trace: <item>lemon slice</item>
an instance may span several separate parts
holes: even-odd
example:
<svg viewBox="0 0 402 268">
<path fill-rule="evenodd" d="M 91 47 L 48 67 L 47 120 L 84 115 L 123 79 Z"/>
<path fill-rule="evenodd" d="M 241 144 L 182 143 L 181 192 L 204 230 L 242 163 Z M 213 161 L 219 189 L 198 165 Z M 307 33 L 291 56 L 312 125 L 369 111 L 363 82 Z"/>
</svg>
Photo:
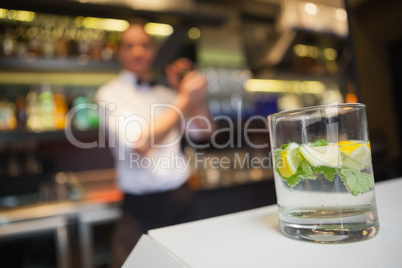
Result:
<svg viewBox="0 0 402 268">
<path fill-rule="evenodd" d="M 356 142 L 354 146 L 354 150 L 351 150 L 351 148 L 347 148 L 346 150 L 342 150 L 342 146 L 341 148 L 343 160 L 344 167 L 349 168 L 355 170 L 361 170 L 367 167 L 371 164 L 371 155 L 370 144 L 368 143 L 366 144 L 362 142 Z M 347 145 L 347 147 L 351 146 L 353 145 Z"/>
<path fill-rule="evenodd" d="M 341 152 L 345 153 L 345 154 L 349 155 L 358 148 L 364 145 L 362 144 L 364 143 L 357 141 L 347 140 L 345 141 L 341 141 L 334 144 L 334 145 L 338 145 L 340 148 Z"/>
<path fill-rule="evenodd" d="M 298 155 L 298 150 L 296 150 L 299 146 L 298 144 L 294 143 L 289 143 L 288 147 L 284 150 L 280 150 L 280 157 L 278 165 L 277 163 L 278 171 L 282 177 L 288 178 L 296 173 L 298 166 L 300 162 L 300 159 Z"/>
<path fill-rule="evenodd" d="M 300 151 L 305 159 L 312 165 L 316 167 L 319 166 L 338 167 L 342 166 L 342 160 L 340 152 L 339 146 L 331 145 L 326 146 L 315 146 L 317 147 L 301 146 Z"/>
<path fill-rule="evenodd" d="M 370 143 L 362 141 L 354 140 L 348 140 L 346 141 L 342 141 L 335 144 L 339 146 L 342 153 L 343 165 L 344 167 L 355 170 L 361 170 L 367 167 L 371 162 L 371 152 Z"/>
</svg>

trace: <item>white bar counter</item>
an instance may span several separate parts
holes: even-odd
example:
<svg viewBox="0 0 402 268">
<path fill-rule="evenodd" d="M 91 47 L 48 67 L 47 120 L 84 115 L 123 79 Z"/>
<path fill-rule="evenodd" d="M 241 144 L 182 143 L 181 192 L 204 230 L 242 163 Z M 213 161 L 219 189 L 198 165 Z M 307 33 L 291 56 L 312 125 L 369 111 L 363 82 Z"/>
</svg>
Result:
<svg viewBox="0 0 402 268">
<path fill-rule="evenodd" d="M 160 267 L 169 268 L 180 267 L 211 268 L 240 267 L 244 268 L 263 267 L 308 267 L 331 268 L 362 267 L 385 268 L 402 267 L 402 178 L 377 183 L 375 187 L 380 223 L 380 231 L 375 238 L 366 241 L 344 244 L 318 244 L 291 239 L 282 235 L 279 229 L 278 211 L 276 205 L 241 212 L 183 224 L 152 230 L 148 234 L 143 236 L 126 261 L 123 267 Z"/>
</svg>

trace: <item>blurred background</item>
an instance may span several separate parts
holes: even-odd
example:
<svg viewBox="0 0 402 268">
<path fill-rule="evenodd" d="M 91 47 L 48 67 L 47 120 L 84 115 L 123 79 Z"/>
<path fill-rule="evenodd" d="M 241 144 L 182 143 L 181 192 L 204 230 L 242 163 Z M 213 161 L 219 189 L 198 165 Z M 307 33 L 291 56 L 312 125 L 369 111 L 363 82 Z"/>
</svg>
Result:
<svg viewBox="0 0 402 268">
<path fill-rule="evenodd" d="M 116 56 L 120 33 L 125 30 L 133 16 L 147 19 L 146 31 L 155 39 L 158 52 L 154 67 L 159 83 L 165 83 L 164 67 L 179 57 L 186 57 L 195 61 L 199 70 L 207 76 L 209 85 L 208 104 L 213 116 L 228 116 L 242 129 L 249 118 L 261 117 L 249 121 L 250 127 L 262 130 L 249 136 L 253 144 L 263 144 L 269 141 L 265 117 L 278 111 L 336 102 L 359 102 L 366 103 L 376 182 L 401 176 L 402 109 L 397 109 L 402 101 L 402 31 L 401 24 L 402 2 L 387 0 L 316 0 L 312 1 L 284 0 L 114 0 L 24 0 L 18 1 L 2 0 L 0 4 L 0 254 L 3 267 L 107 267 L 110 260 L 110 242 L 114 223 L 120 214 L 119 205 L 122 195 L 115 185 L 116 176 L 112 157 L 108 148 L 79 149 L 67 139 L 65 129 L 71 129 L 73 137 L 80 142 L 102 142 L 98 111 L 94 109 L 79 110 L 70 120 L 66 120 L 66 114 L 79 104 L 95 104 L 94 95 L 99 86 L 115 77 L 120 69 Z M 201 219 L 276 203 L 272 169 L 234 167 L 227 169 L 195 167 L 194 163 L 189 184 L 196 194 L 196 215 Z M 251 149 L 240 133 L 235 133 L 236 148 L 203 149 L 204 157 L 233 158 L 236 152 L 245 161 L 255 158 L 266 159 L 270 149 Z M 190 158 L 200 151 L 183 142 L 183 149 Z M 224 145 L 230 137 L 223 132 L 217 140 Z M 217 121 L 219 128 L 227 127 L 227 120 Z"/>
</svg>

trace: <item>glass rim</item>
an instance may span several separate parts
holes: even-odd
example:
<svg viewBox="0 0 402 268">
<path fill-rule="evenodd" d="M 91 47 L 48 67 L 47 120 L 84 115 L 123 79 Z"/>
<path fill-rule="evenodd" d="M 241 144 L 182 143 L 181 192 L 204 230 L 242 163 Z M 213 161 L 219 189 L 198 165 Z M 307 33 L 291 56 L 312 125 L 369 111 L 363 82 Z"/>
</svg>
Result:
<svg viewBox="0 0 402 268">
<path fill-rule="evenodd" d="M 322 109 L 325 107 L 332 108 L 343 108 L 347 107 L 358 108 L 365 108 L 366 106 L 365 104 L 361 103 L 342 103 L 340 104 L 336 104 L 320 105 L 304 107 L 295 109 L 287 110 L 268 115 L 268 118 L 293 114 L 301 112 L 317 110 Z"/>
</svg>

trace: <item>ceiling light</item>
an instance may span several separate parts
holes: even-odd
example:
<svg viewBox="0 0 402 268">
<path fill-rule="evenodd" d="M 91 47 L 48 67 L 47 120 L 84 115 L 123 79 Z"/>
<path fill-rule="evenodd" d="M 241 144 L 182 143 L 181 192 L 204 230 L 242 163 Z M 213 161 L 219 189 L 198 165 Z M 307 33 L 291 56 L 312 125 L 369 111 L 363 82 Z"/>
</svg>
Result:
<svg viewBox="0 0 402 268">
<path fill-rule="evenodd" d="M 17 10 L 13 10 L 1 9 L 0 7 L 0 19 L 5 19 L 18 21 L 25 22 L 30 22 L 34 20 L 36 16 L 36 13 L 31 11 Z"/>
<path fill-rule="evenodd" d="M 331 61 L 337 60 L 336 59 L 338 55 L 337 51 L 335 49 L 331 48 L 327 48 L 323 50 L 324 57 L 328 60 Z"/>
<path fill-rule="evenodd" d="M 193 39 L 197 39 L 200 38 L 201 32 L 200 34 L 200 30 L 196 27 L 193 27 L 189 29 L 188 34 L 189 38 Z"/>
<path fill-rule="evenodd" d="M 74 19 L 74 23 L 76 27 L 82 27 L 90 29 L 99 29 L 109 31 L 117 31 L 121 32 L 126 30 L 128 28 L 129 24 L 126 20 L 111 19 L 92 17 L 83 17 L 79 16 Z"/>
<path fill-rule="evenodd" d="M 335 12 L 336 16 L 339 20 L 344 21 L 347 19 L 347 14 L 345 10 L 346 9 L 341 8 L 337 8 Z"/>
<path fill-rule="evenodd" d="M 173 32 L 173 28 L 172 26 L 168 24 L 156 23 L 147 23 L 144 28 L 147 33 L 151 35 L 162 36 L 170 36 Z"/>
<path fill-rule="evenodd" d="M 304 7 L 305 7 L 305 11 L 309 14 L 311 15 L 315 15 L 317 12 L 317 6 L 315 4 L 311 3 L 306 3 Z"/>
<path fill-rule="evenodd" d="M 325 89 L 324 83 L 317 81 L 301 81 L 283 80 L 261 79 L 251 79 L 246 82 L 245 87 L 247 91 L 252 92 L 261 92 L 284 93 L 302 93 L 321 94 Z"/>
</svg>

